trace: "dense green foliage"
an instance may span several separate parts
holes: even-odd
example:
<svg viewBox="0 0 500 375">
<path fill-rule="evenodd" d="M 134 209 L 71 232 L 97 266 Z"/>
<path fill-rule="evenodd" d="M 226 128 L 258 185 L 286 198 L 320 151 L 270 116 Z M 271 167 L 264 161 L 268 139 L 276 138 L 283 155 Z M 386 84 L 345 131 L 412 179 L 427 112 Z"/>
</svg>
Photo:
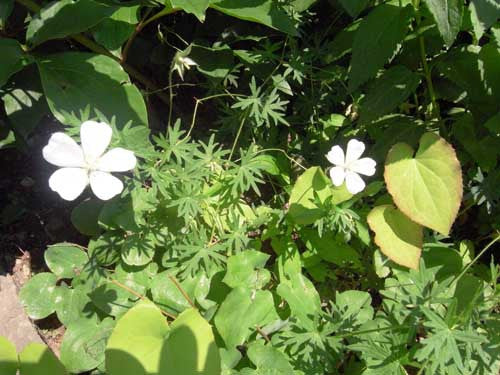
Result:
<svg viewBox="0 0 500 375">
<path fill-rule="evenodd" d="M 70 222 L 88 238 L 88 244 L 55 243 L 44 252 L 48 271 L 36 274 L 23 288 L 20 296 L 30 318 L 41 319 L 53 314 L 66 328 L 59 363 L 46 348 L 33 345 L 18 354 L 0 337 L 0 370 L 13 375 L 19 365 L 22 375 L 78 373 L 107 374 L 223 375 L 296 374 L 497 374 L 500 367 L 500 307 L 499 266 L 490 253 L 500 238 L 500 111 L 500 5 L 493 0 L 149 0 L 59 0 L 55 1 L 3 0 L 0 6 L 0 95 L 4 106 L 1 148 L 18 147 L 21 152 L 31 152 L 29 141 L 43 115 L 52 114 L 67 134 L 78 138 L 81 123 L 90 119 L 109 123 L 113 129 L 112 145 L 132 150 L 139 160 L 134 171 L 122 177 L 125 187 L 120 195 L 102 202 L 85 191 L 74 207 Z M 367 145 L 364 155 L 377 161 L 375 176 L 365 178 L 367 187 L 358 193 L 330 182 L 326 155 L 335 144 L 344 146 L 354 137 Z"/>
</svg>

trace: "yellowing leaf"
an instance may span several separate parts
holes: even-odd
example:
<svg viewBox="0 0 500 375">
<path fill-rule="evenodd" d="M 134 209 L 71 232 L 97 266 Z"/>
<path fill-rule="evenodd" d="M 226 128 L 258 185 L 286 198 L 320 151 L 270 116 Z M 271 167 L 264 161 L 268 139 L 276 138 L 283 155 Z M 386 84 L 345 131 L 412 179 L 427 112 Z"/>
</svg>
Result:
<svg viewBox="0 0 500 375">
<path fill-rule="evenodd" d="M 369 226 L 375 233 L 375 242 L 386 256 L 396 263 L 410 268 L 417 269 L 419 264 L 423 239 L 423 234 L 422 227 L 412 221 L 397 209 L 391 205 L 382 205 L 376 207 L 368 214 L 367 219 Z"/>
<path fill-rule="evenodd" d="M 421 137 L 419 149 L 414 157 L 414 151 L 410 146 L 404 143 L 399 143 L 392 147 L 387 156 L 384 175 L 388 190 L 398 208 L 413 221 L 436 231 L 444 235 L 448 235 L 460 207 L 463 191 L 461 169 L 454 150 L 445 140 L 433 133 L 426 133 Z"/>
</svg>

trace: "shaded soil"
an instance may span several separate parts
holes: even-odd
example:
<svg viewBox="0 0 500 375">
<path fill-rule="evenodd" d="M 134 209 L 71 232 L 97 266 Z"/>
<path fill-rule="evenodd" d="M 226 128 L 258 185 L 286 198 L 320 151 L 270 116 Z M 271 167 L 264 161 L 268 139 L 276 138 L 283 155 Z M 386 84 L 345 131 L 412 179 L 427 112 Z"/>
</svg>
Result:
<svg viewBox="0 0 500 375">
<path fill-rule="evenodd" d="M 86 238 L 77 232 L 70 220 L 71 210 L 79 202 L 66 202 L 48 187 L 48 179 L 56 168 L 45 161 L 42 156 L 42 150 L 52 133 L 61 130 L 60 126 L 51 118 L 45 118 L 28 141 L 28 145 L 23 151 L 15 148 L 0 150 L 0 274 L 11 274 L 18 289 L 28 280 L 31 274 L 46 271 L 46 267 L 43 256 L 48 245 L 66 241 L 82 244 L 86 244 Z M 43 340 L 57 353 L 60 345 L 64 329 L 54 316 L 37 322 L 37 329 Z"/>
</svg>

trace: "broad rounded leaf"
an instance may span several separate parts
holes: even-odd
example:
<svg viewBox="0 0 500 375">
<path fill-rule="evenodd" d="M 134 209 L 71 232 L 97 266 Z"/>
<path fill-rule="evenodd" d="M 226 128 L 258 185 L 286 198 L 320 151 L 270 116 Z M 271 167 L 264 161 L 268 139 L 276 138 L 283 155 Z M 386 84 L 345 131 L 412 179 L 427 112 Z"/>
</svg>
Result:
<svg viewBox="0 0 500 375">
<path fill-rule="evenodd" d="M 127 238 L 124 243 L 122 247 L 122 253 L 121 255 L 123 260 L 126 264 L 131 265 L 140 266 L 145 265 L 153 259 L 155 252 L 154 239 L 149 235 L 142 237 L 138 235 L 132 235 Z"/>
<path fill-rule="evenodd" d="M 71 289 L 63 285 L 56 287 L 56 295 L 55 299 L 57 316 L 60 322 L 67 326 L 76 321 L 80 321 L 87 320 L 92 321 L 95 325 L 97 315 L 92 310 L 91 301 L 87 294 L 80 288 Z"/>
<path fill-rule="evenodd" d="M 370 227 L 375 233 L 375 242 L 386 256 L 396 263 L 410 268 L 417 269 L 419 265 L 419 262 L 423 240 L 423 234 L 422 227 L 412 221 L 397 209 L 391 205 L 382 205 L 374 208 L 368 215 L 367 220 Z"/>
<path fill-rule="evenodd" d="M 37 62 L 48 104 L 55 117 L 61 122 L 68 125 L 80 126 L 87 115 L 94 116 L 96 109 L 109 119 L 115 116 L 117 128 L 121 128 L 131 120 L 133 125 L 147 125 L 148 121 L 145 103 L 140 91 L 131 83 L 127 74 L 118 62 L 106 56 L 80 52 L 66 52 L 39 58 Z"/>
<path fill-rule="evenodd" d="M 98 235 L 101 231 L 101 230 L 98 224 L 98 217 L 103 204 L 102 202 L 96 199 L 89 199 L 82 202 L 72 210 L 71 215 L 71 222 L 79 232 L 85 235 L 92 236 Z"/>
<path fill-rule="evenodd" d="M 0 335 L 0 374 L 5 375 L 16 375 L 17 370 L 19 365 L 17 351 L 13 343 L 12 343 L 4 337 Z"/>
<path fill-rule="evenodd" d="M 266 262 L 269 258 L 269 255 L 264 253 L 253 250 L 246 250 L 230 257 L 227 262 L 227 271 L 223 281 L 225 283 L 232 288 L 240 286 L 256 289 L 262 288 L 270 279 L 270 274 L 268 270 L 263 268 Z"/>
<path fill-rule="evenodd" d="M 47 40 L 61 38 L 84 31 L 97 24 L 102 19 L 111 15 L 117 8 L 99 4 L 91 0 L 60 0 L 51 2 L 41 9 L 39 13 L 35 15 L 29 24 L 27 29 L 26 38 L 29 43 L 35 45 L 39 44 Z"/>
<path fill-rule="evenodd" d="M 36 343 L 29 343 L 19 355 L 20 369 L 20 375 L 68 375 L 64 367 L 48 347 L 44 345 Z"/>
<path fill-rule="evenodd" d="M 48 247 L 44 254 L 45 261 L 50 270 L 57 276 L 60 278 L 72 278 L 79 274 L 88 260 L 88 256 L 83 250 L 76 246 L 62 243 L 62 244 L 53 245 Z"/>
<path fill-rule="evenodd" d="M 124 315 L 134 303 L 129 300 L 135 296 L 128 291 L 114 283 L 108 282 L 97 287 L 88 294 L 95 306 L 105 313 L 117 317 Z"/>
<path fill-rule="evenodd" d="M 414 157 L 414 150 L 408 145 L 404 143 L 398 143 L 389 151 L 386 161 L 384 175 L 388 190 L 398 208 L 413 221 L 443 234 L 448 235 L 460 207 L 463 189 L 461 169 L 454 150 L 445 140 L 433 133 L 426 133 L 421 137 L 419 149 Z"/>
<path fill-rule="evenodd" d="M 170 331 L 165 318 L 157 307 L 152 303 L 148 301 L 142 301 L 132 308 L 118 321 L 114 330 L 108 341 L 105 354 L 106 360 L 106 370 L 109 375 L 133 375 L 149 373 L 159 373 L 160 360 L 162 348 L 165 338 Z"/>
<path fill-rule="evenodd" d="M 245 341 L 255 330 L 256 325 L 263 326 L 278 318 L 274 305 L 272 294 L 268 291 L 260 291 L 254 292 L 249 289 L 239 287 L 232 290 L 222 303 L 215 317 L 215 324 L 227 347 L 233 347 L 243 344 Z"/>
<path fill-rule="evenodd" d="M 24 305 L 26 312 L 31 319 L 43 319 L 54 312 L 56 306 L 55 302 L 57 275 L 50 273 L 39 273 L 32 278 L 24 285 L 19 294 L 21 303 Z"/>
<path fill-rule="evenodd" d="M 197 310 L 192 308 L 185 311 L 177 317 L 170 327 L 170 333 L 163 348 L 161 355 L 160 370 L 160 374 L 171 375 L 179 374 L 186 375 L 219 375 L 221 372 L 221 362 L 218 349 L 215 343 L 211 325 L 201 316 Z"/>
<path fill-rule="evenodd" d="M 91 370 L 101 364 L 104 360 L 104 354 L 106 346 L 106 340 L 110 335 L 115 323 L 112 318 L 106 318 L 98 325 L 95 321 L 83 320 L 79 320 L 73 323 L 66 329 L 61 347 L 61 361 L 68 371 L 72 373 L 80 373 Z"/>
</svg>

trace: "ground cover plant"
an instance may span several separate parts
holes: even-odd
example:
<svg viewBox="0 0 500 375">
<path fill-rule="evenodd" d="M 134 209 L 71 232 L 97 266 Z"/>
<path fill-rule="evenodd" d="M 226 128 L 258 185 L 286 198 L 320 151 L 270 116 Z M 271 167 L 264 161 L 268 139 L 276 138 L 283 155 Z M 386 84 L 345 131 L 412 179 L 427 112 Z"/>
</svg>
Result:
<svg viewBox="0 0 500 375">
<path fill-rule="evenodd" d="M 0 337 L 0 373 L 22 375 L 83 373 L 117 375 L 158 374 L 250 375 L 255 374 L 499 374 L 500 364 L 500 299 L 498 250 L 500 238 L 500 111 L 500 4 L 494 0 L 131 0 L 2 0 L 0 7 L 0 95 L 2 100 L 0 153 L 35 153 L 49 171 L 47 199 L 57 198 L 72 212 L 62 219 L 84 236 L 50 244 L 43 254 L 44 264 L 19 291 L 28 316 L 36 322 L 50 317 L 65 328 L 58 358 L 44 345 L 31 344 L 19 353 L 8 340 Z M 49 115 L 58 123 L 50 134 L 41 133 L 41 119 Z M 20 220 L 7 205 L 2 212 L 2 225 Z M 34 145 L 36 134 L 43 134 L 43 146 Z"/>
</svg>

